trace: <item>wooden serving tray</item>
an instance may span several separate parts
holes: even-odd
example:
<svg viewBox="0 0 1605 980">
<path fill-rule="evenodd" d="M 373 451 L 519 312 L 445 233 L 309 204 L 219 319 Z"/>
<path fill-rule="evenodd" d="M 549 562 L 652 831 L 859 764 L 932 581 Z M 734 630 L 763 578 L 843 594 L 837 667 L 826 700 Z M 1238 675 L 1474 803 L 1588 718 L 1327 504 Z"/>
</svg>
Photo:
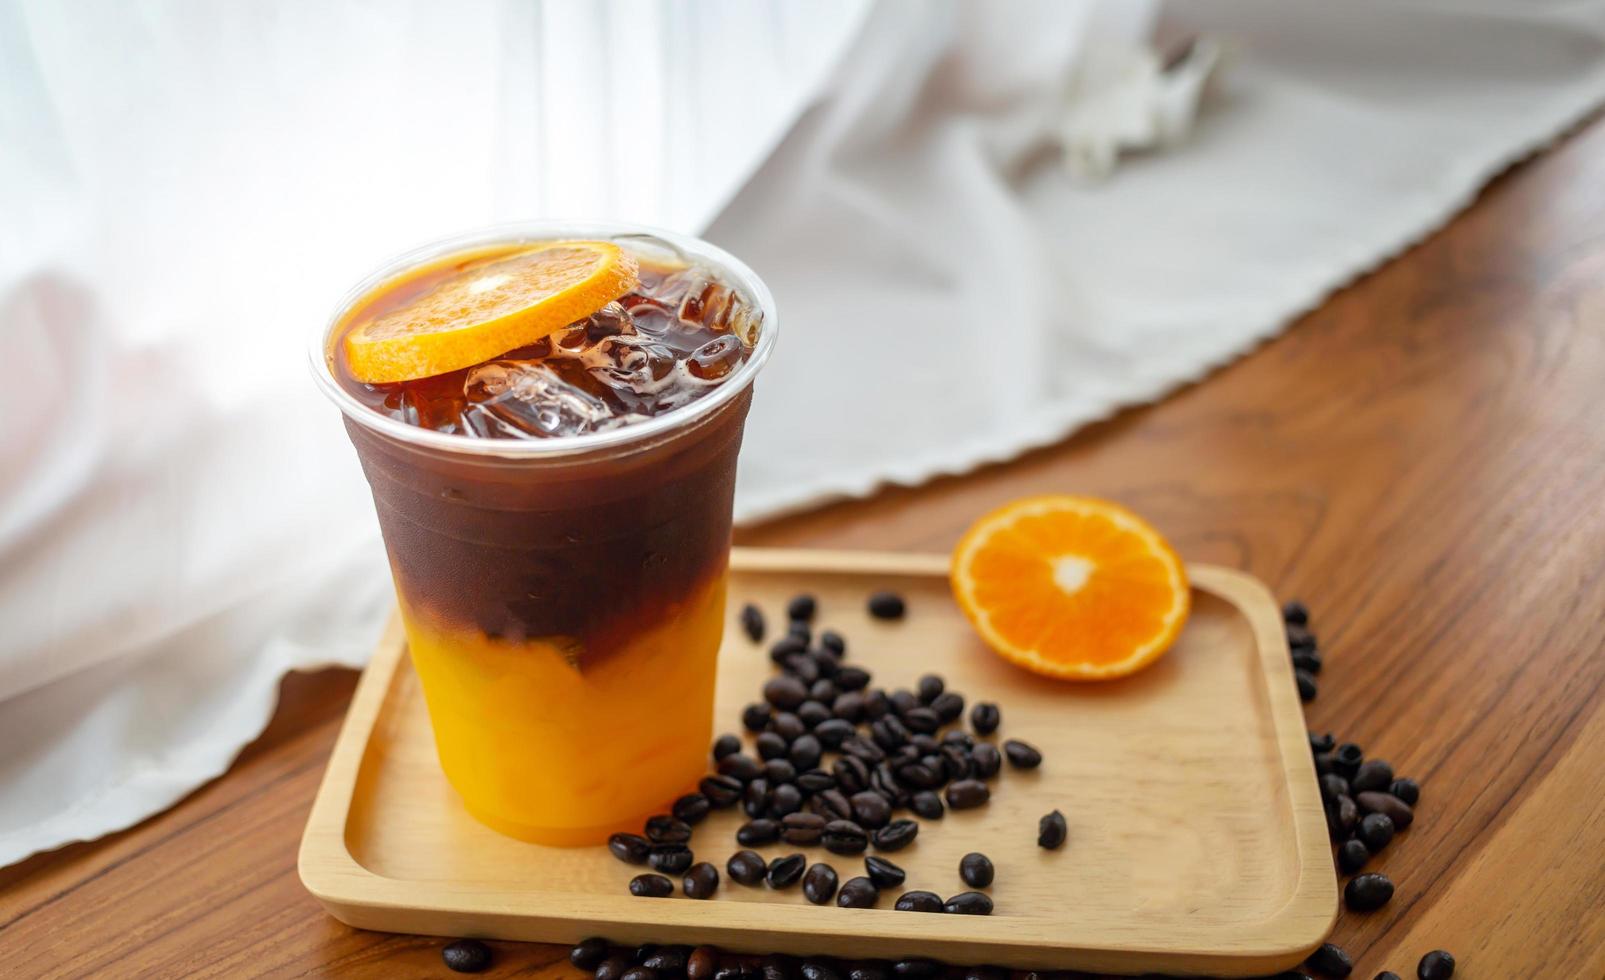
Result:
<svg viewBox="0 0 1605 980">
<path fill-rule="evenodd" d="M 312 810 L 298 858 L 301 880 L 337 919 L 374 930 L 570 943 L 597 934 L 619 943 L 708 943 L 740 951 L 892 958 L 919 955 L 960 963 L 1138 973 L 1266 974 L 1296 964 L 1326 937 L 1337 913 L 1336 882 L 1316 781 L 1278 607 L 1257 579 L 1225 568 L 1192 565 L 1193 613 L 1176 647 L 1156 665 L 1121 682 L 1081 685 L 1042 680 L 986 652 L 948 593 L 946 556 L 736 549 L 731 560 L 730 615 L 750 600 L 767 612 L 772 640 L 789 596 L 806 591 L 820 598 L 816 626 L 836 628 L 848 638 L 848 656 L 890 691 L 934 670 L 970 700 L 995 700 L 1004 710 L 999 738 L 1017 736 L 1041 748 L 1046 762 L 1033 773 L 1006 769 L 994 783 L 991 805 L 925 822 L 916 844 L 889 857 L 908 871 L 906 887 L 949 895 L 965 890 L 956 870 L 963 853 L 981 849 L 996 863 L 995 912 L 990 917 L 895 913 L 889 893 L 873 911 L 811 906 L 796 887 L 779 892 L 724 881 L 713 901 L 633 898 L 625 885 L 641 869 L 620 864 L 603 847 L 558 849 L 518 842 L 482 827 L 467 814 L 439 770 L 423 700 L 397 623 L 392 623 L 361 680 Z M 717 728 L 738 732 L 740 711 L 772 671 L 765 651 L 732 626 L 721 654 Z M 692 847 L 722 870 L 743 815 L 734 809 L 715 814 L 696 829 Z M 864 597 L 878 589 L 896 589 L 908 599 L 907 619 L 892 624 L 867 617 Z M 1069 821 L 1069 842 L 1055 853 L 1036 847 L 1037 818 L 1056 807 Z M 862 873 L 862 859 L 781 845 L 760 849 L 768 856 L 800 849 L 835 866 L 842 880 Z"/>
</svg>

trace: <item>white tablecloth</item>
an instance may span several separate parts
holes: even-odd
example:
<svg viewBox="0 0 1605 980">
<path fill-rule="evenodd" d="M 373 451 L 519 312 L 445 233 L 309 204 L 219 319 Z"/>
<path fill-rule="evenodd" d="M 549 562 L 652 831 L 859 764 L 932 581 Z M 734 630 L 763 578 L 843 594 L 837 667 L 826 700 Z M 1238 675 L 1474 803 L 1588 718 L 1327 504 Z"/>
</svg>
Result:
<svg viewBox="0 0 1605 980">
<path fill-rule="evenodd" d="M 1104 181 L 1071 178 L 1059 162 L 1059 146 L 1097 150 L 1099 119 L 1143 132 L 1154 78 L 1139 48 L 1154 8 L 1129 4 L 829 3 L 508 2 L 456 5 L 235 5 L 162 14 L 126 5 L 0 4 L 0 337 L 7 366 L 0 421 L 0 862 L 130 825 L 218 774 L 265 722 L 286 669 L 362 662 L 389 604 L 387 575 L 365 487 L 339 423 L 305 380 L 300 346 L 344 289 L 389 251 L 466 226 L 536 216 L 623 218 L 699 231 L 746 258 L 773 286 L 782 310 L 783 342 L 760 384 L 740 474 L 738 513 L 747 519 L 1000 460 L 1207 373 L 1445 221 L 1503 166 L 1540 147 L 1605 99 L 1605 17 L 1599 4 L 1185 3 L 1163 11 L 1160 34 L 1218 40 L 1226 64 L 1185 142 L 1127 155 Z"/>
</svg>

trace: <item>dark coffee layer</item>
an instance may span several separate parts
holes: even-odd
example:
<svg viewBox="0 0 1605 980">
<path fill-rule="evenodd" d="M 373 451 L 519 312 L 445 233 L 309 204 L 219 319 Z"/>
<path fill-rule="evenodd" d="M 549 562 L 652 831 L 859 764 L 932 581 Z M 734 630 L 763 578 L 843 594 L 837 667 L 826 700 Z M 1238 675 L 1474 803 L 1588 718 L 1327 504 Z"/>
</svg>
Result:
<svg viewBox="0 0 1605 980">
<path fill-rule="evenodd" d="M 469 629 L 512 642 L 535 637 L 571 642 L 580 669 L 615 650 L 643 628 L 661 621 L 724 569 L 728 553 L 736 461 L 750 390 L 692 425 L 645 448 L 633 447 L 609 456 L 524 460 L 451 454 L 408 445 L 349 421 L 347 426 L 371 486 L 398 586 L 408 603 L 447 628 Z"/>
</svg>

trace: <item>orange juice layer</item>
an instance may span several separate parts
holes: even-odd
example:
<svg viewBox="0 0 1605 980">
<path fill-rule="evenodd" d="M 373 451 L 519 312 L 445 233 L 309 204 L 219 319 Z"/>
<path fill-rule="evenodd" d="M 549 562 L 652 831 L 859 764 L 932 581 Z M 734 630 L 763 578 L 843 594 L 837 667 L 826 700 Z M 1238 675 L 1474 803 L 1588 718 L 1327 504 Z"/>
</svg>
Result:
<svg viewBox="0 0 1605 980">
<path fill-rule="evenodd" d="M 412 659 L 423 686 L 443 770 L 473 816 L 504 834 L 539 843 L 569 846 L 600 843 L 617 830 L 638 831 L 645 817 L 664 810 L 676 796 L 692 790 L 707 768 L 718 650 L 722 638 L 726 577 L 724 573 L 691 592 L 665 616 L 581 673 L 569 664 L 573 643 L 557 637 L 517 642 L 488 639 L 482 632 L 439 623 L 399 596 Z"/>
</svg>

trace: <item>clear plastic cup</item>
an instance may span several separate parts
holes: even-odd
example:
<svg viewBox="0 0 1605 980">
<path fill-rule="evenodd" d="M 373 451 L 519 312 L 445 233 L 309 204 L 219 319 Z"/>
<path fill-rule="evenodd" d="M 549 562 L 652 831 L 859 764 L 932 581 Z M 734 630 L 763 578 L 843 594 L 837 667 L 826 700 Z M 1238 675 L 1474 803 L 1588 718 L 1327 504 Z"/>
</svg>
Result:
<svg viewBox="0 0 1605 980">
<path fill-rule="evenodd" d="M 314 374 L 322 390 L 339 406 L 373 493 L 411 654 L 426 699 L 442 768 L 472 816 L 502 833 L 543 844 L 596 844 L 615 831 L 631 829 L 693 786 L 705 769 L 712 723 L 717 652 L 722 639 L 736 461 L 755 377 L 774 347 L 777 325 L 773 301 L 762 281 L 734 257 L 702 241 L 653 229 L 613 225 L 537 224 L 500 227 L 435 243 L 388 262 L 349 293 L 311 347 Z M 364 406 L 336 380 L 335 344 L 347 313 L 379 284 L 445 255 L 497 242 L 609 238 L 636 250 L 668 248 L 713 269 L 763 316 L 749 357 L 719 388 L 673 411 L 607 431 L 546 439 L 477 439 L 409 425 Z"/>
</svg>

